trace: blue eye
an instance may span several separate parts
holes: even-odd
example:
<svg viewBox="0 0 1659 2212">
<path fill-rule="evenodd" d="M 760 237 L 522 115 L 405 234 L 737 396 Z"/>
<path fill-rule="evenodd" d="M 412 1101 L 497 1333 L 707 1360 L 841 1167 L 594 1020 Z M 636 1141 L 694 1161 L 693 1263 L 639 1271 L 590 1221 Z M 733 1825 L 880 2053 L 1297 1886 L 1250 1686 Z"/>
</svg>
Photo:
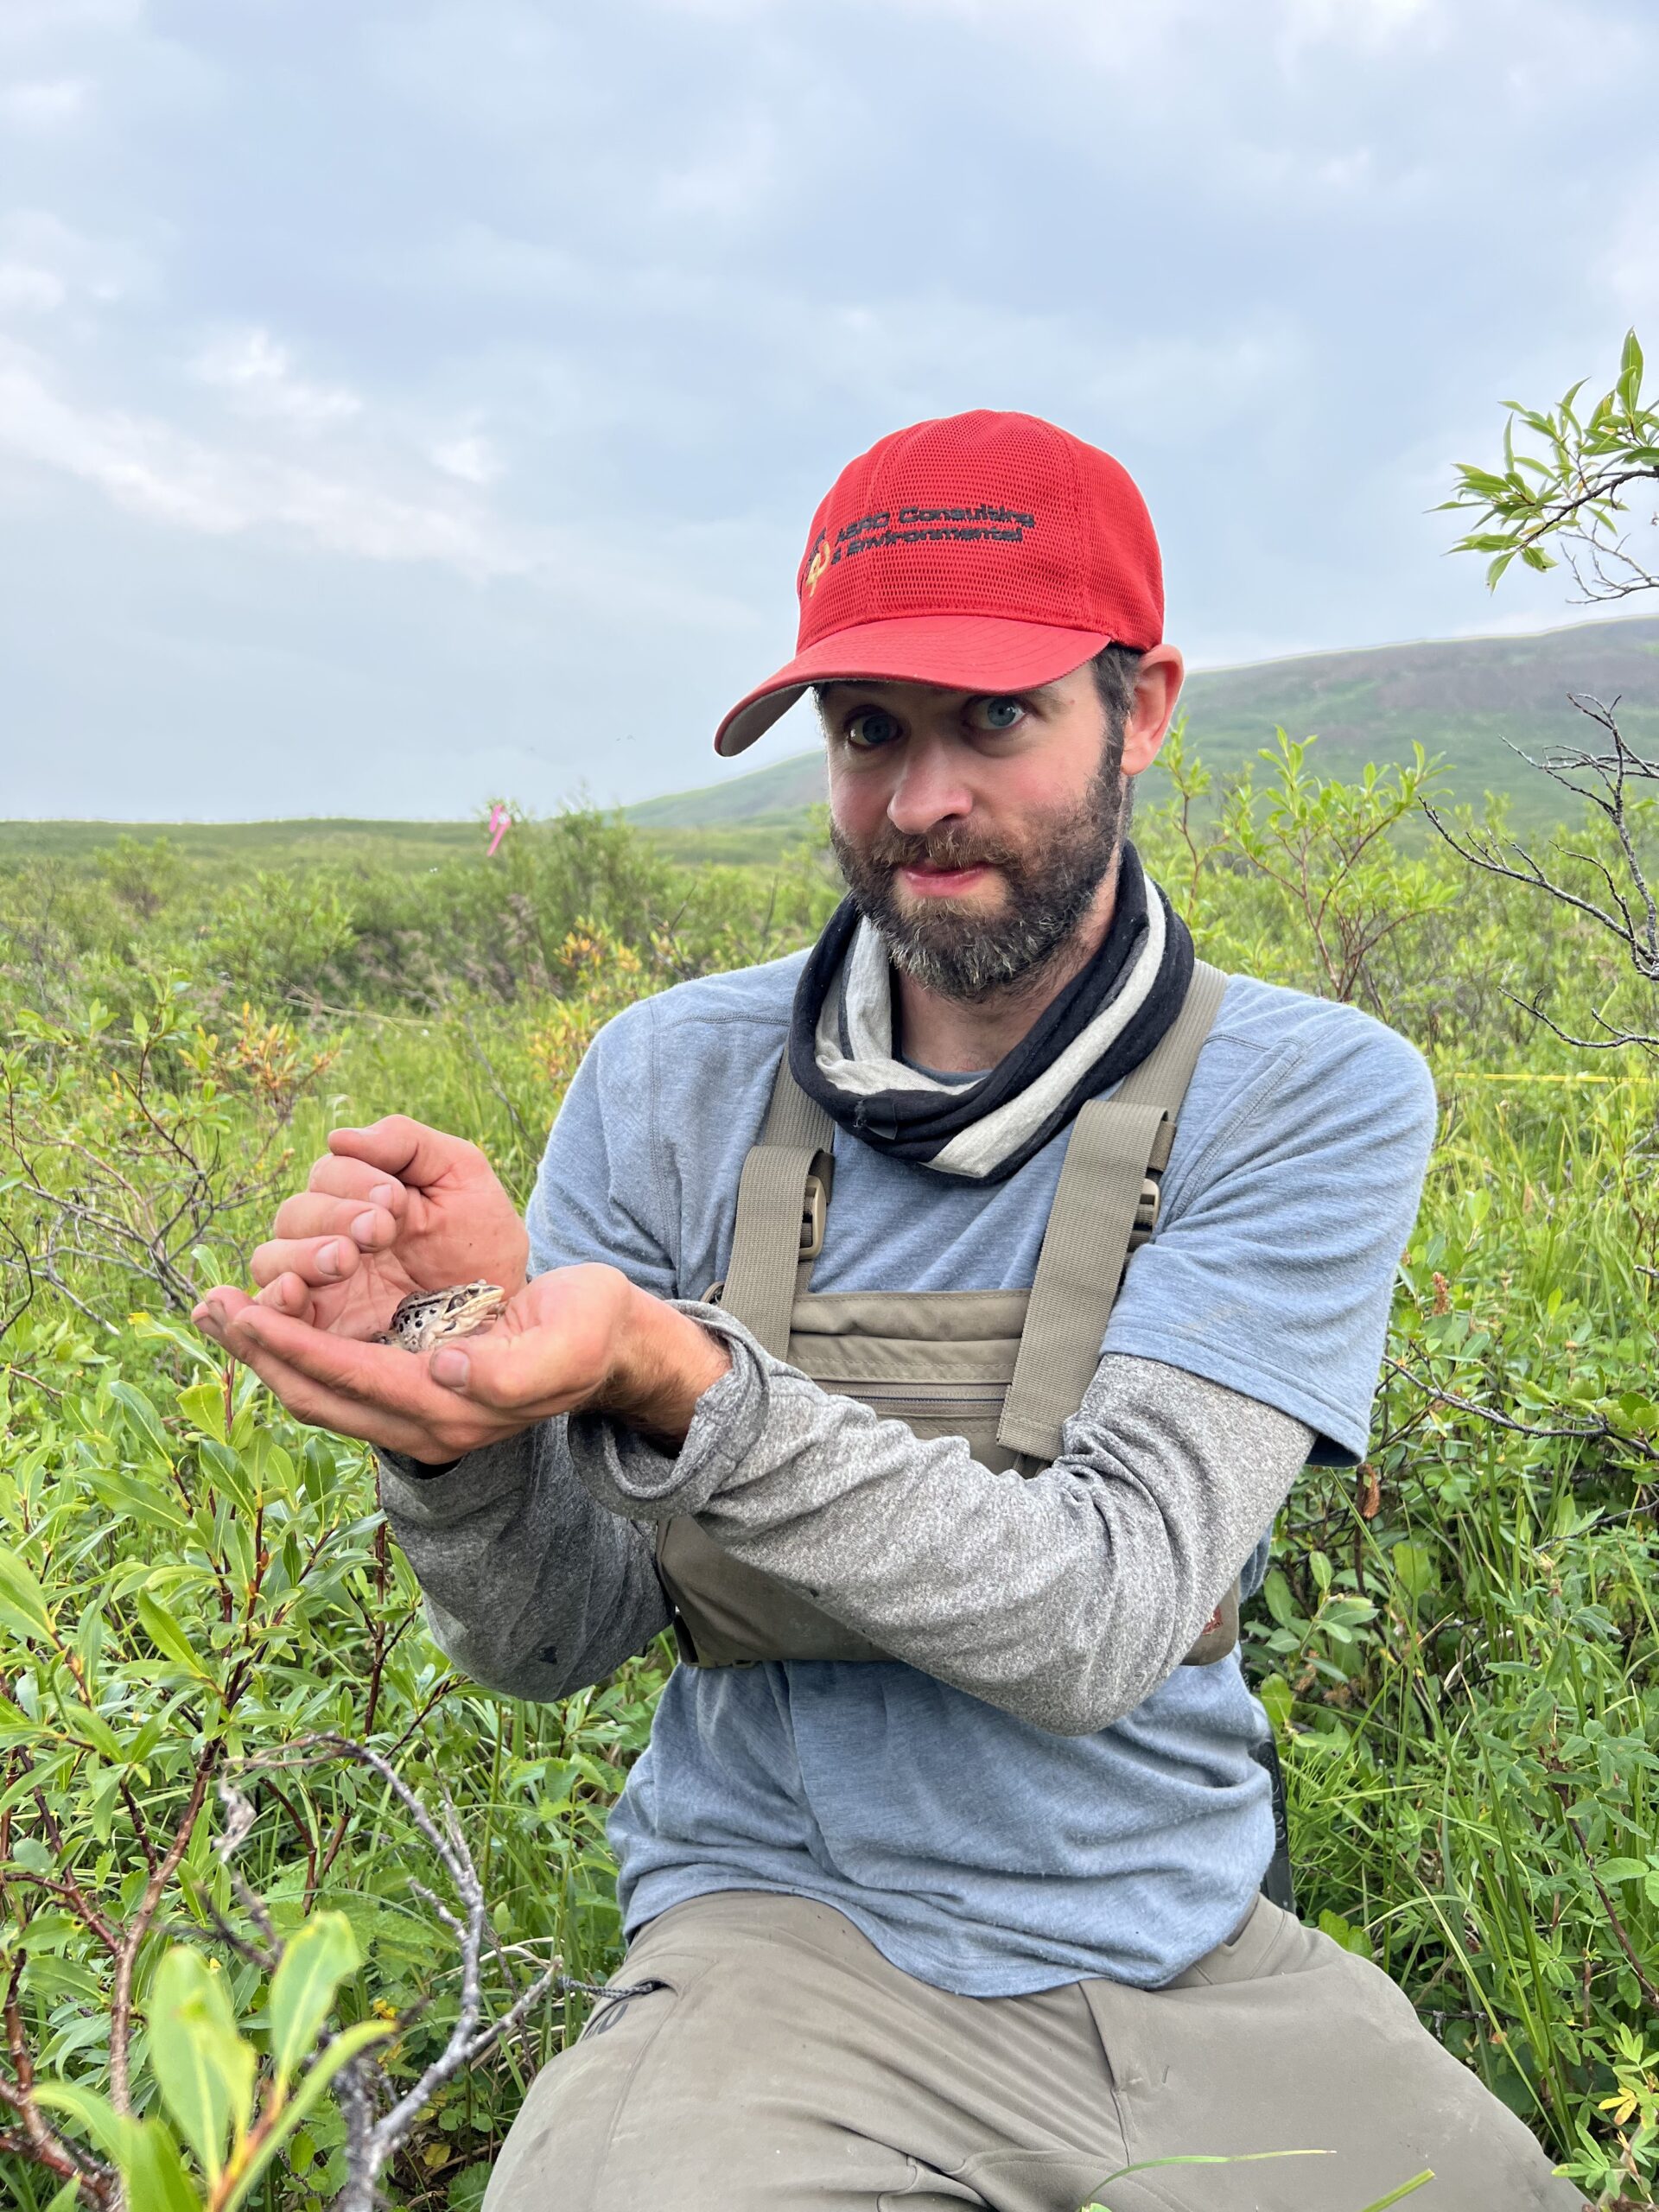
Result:
<svg viewBox="0 0 1659 2212">
<path fill-rule="evenodd" d="M 868 708 L 856 712 L 849 717 L 844 728 L 848 741 L 860 749 L 881 747 L 903 734 L 895 716 L 882 709 Z"/>
<path fill-rule="evenodd" d="M 1025 717 L 1026 709 L 1019 698 L 1007 696 L 994 696 L 977 698 L 969 702 L 966 709 L 967 718 L 975 727 L 991 731 L 1004 731 L 1013 728 Z"/>
</svg>

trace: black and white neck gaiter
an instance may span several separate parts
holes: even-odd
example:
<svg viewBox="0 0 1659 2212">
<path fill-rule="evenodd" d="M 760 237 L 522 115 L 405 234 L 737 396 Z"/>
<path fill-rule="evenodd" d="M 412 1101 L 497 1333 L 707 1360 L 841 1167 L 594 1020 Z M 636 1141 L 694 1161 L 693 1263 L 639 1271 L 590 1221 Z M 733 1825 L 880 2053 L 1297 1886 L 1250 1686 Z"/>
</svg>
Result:
<svg viewBox="0 0 1659 2212">
<path fill-rule="evenodd" d="M 1194 956 L 1190 933 L 1160 888 L 1147 879 L 1132 843 L 1122 849 L 1114 918 L 1096 954 L 1048 1007 L 1019 1044 L 976 1084 L 940 1082 L 893 1057 L 891 970 L 886 943 L 848 898 L 830 918 L 798 979 L 787 1050 L 794 1079 L 838 1124 L 876 1148 L 946 1173 L 992 1183 L 1007 1179 L 1070 1121 L 1084 1101 L 1109 1089 L 1147 1056 L 1179 1015 L 1192 975 Z"/>
</svg>

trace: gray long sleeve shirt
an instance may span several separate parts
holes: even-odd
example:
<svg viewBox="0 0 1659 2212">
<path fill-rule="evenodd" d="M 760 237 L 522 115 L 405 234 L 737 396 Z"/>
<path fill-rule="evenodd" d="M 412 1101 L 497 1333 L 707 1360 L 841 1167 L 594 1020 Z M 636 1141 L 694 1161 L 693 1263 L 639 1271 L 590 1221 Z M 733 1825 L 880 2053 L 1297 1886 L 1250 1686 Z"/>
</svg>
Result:
<svg viewBox="0 0 1659 2212">
<path fill-rule="evenodd" d="M 669 1610 L 654 1568 L 651 1524 L 687 1513 L 731 1555 L 792 1584 L 899 1658 L 1041 1729 L 1092 1734 L 1131 1709 L 1170 1674 L 1247 1561 L 1306 1459 L 1313 1439 L 1306 1425 L 1223 1387 L 1136 1357 L 1104 1358 L 1052 1467 L 1028 1480 L 987 1471 L 957 1437 L 919 1441 L 906 1426 L 817 1387 L 715 1306 L 675 1301 L 731 1347 L 734 1367 L 703 1395 L 683 1448 L 671 1457 L 602 1416 L 553 1420 L 435 1478 L 388 1462 L 384 1483 L 390 1516 L 426 1592 L 434 1631 L 474 1677 L 516 1696 L 552 1699 L 600 1678 L 668 1624 Z"/>
</svg>

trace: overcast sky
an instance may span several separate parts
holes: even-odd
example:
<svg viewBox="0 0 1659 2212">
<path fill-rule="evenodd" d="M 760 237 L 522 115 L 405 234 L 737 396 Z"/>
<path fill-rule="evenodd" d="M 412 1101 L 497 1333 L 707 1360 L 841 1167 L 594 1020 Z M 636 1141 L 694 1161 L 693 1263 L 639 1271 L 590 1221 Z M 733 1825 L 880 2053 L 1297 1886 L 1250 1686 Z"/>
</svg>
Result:
<svg viewBox="0 0 1659 2212">
<path fill-rule="evenodd" d="M 711 753 L 716 715 L 793 650 L 795 565 L 815 502 L 847 458 L 901 423 L 981 404 L 1036 410 L 1118 454 L 1146 489 L 1166 549 L 1171 636 L 1199 664 L 1573 619 L 1565 586 L 1516 575 L 1491 600 L 1471 556 L 1446 557 L 1450 464 L 1496 453 L 1503 397 L 1550 400 L 1579 375 L 1607 385 L 1627 325 L 1659 332 L 1659 12 L 1649 0 L 0 0 L 0 815 L 168 818 L 300 814 L 464 815 L 501 793 L 542 810 L 577 796 L 607 804 L 706 783 L 801 748 L 812 734 L 795 716 L 735 765 Z"/>
</svg>

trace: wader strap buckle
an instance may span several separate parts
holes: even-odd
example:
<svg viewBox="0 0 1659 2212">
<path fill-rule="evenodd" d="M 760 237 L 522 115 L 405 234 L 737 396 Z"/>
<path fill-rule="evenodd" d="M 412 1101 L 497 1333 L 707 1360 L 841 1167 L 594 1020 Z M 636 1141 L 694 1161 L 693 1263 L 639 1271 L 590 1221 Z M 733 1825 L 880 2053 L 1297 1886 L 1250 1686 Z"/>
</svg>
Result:
<svg viewBox="0 0 1659 2212">
<path fill-rule="evenodd" d="M 1175 1123 L 1167 1118 L 1158 1128 L 1128 1240 L 1128 1252 L 1131 1255 L 1150 1241 L 1154 1234 L 1160 1211 L 1162 1176 L 1173 1147 Z"/>
<path fill-rule="evenodd" d="M 815 1172 L 807 1173 L 804 1184 L 800 1231 L 799 1258 L 804 1261 L 815 1260 L 821 1253 L 823 1246 L 829 1191 L 823 1178 Z"/>
</svg>

